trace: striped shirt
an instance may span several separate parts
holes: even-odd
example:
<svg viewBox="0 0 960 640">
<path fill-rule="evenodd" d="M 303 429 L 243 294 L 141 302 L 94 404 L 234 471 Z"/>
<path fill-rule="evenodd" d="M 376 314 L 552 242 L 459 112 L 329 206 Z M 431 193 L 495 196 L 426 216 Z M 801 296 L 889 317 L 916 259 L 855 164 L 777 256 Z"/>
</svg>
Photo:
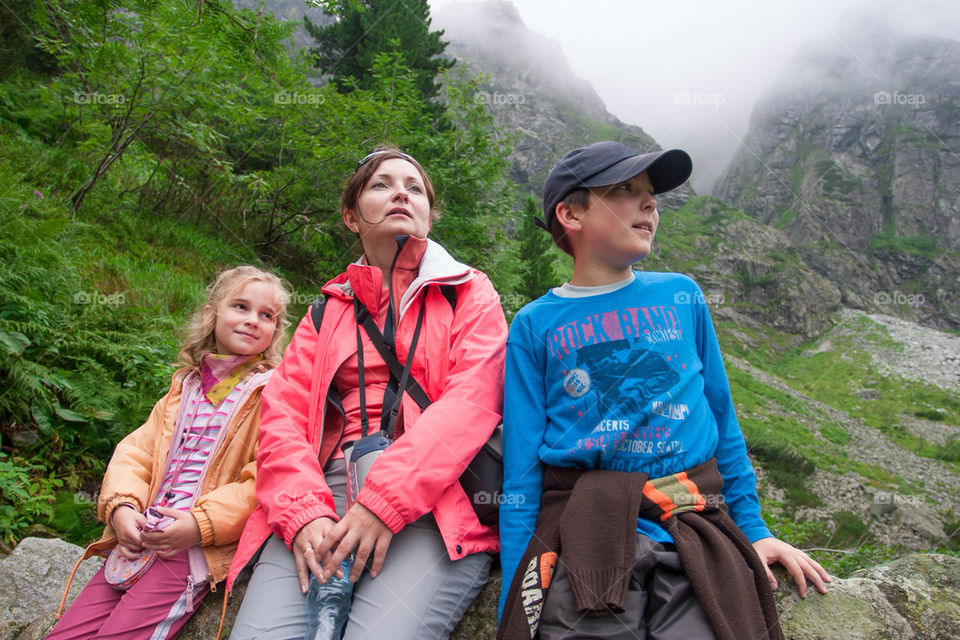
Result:
<svg viewBox="0 0 960 640">
<path fill-rule="evenodd" d="M 199 384 L 189 400 L 187 417 L 190 425 L 179 442 L 175 443 L 171 452 L 171 460 L 157 497 L 156 505 L 177 509 L 188 510 L 192 507 L 194 497 L 200 490 L 198 484 L 204 471 L 207 459 L 213 452 L 220 430 L 226 426 L 226 421 L 241 393 L 242 384 L 234 388 L 215 408 L 202 392 Z M 166 497 L 168 493 L 172 494 L 171 498 Z"/>
</svg>

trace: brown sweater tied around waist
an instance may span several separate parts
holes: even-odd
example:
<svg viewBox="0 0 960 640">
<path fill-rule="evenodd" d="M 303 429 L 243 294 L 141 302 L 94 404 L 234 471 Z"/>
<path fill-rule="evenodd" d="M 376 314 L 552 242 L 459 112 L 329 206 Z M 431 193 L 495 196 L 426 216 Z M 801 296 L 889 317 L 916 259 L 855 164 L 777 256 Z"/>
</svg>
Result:
<svg viewBox="0 0 960 640">
<path fill-rule="evenodd" d="M 649 481 L 646 474 L 599 470 L 584 471 L 546 466 L 537 528 L 511 582 L 497 637 L 504 640 L 528 640 L 536 636 L 541 611 L 559 554 L 564 562 L 579 613 L 590 615 L 606 615 L 623 612 L 634 563 L 637 515 L 660 523 L 672 536 L 684 570 L 718 640 L 783 640 L 776 609 L 763 564 L 750 543 L 728 515 L 721 491 L 723 482 L 714 458 L 689 470 Z"/>
</svg>

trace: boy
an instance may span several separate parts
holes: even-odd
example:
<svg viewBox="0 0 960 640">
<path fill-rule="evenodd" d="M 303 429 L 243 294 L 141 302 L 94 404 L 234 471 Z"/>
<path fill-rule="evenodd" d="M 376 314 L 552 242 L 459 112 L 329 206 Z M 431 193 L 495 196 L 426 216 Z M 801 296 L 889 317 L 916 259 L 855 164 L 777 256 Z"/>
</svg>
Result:
<svg viewBox="0 0 960 640">
<path fill-rule="evenodd" d="M 770 589 L 777 585 L 767 565 L 779 560 L 806 595 L 806 575 L 822 593 L 829 574 L 803 552 L 773 537 L 760 516 L 755 477 L 735 414 L 716 336 L 701 291 L 693 280 L 681 274 L 632 271 L 631 265 L 649 254 L 659 220 L 655 195 L 679 187 L 693 171 L 689 155 L 679 150 L 641 154 L 617 142 L 600 142 L 568 152 L 551 171 L 544 186 L 544 221 L 536 221 L 550 232 L 556 244 L 574 258 L 573 279 L 523 308 L 514 319 L 508 339 L 504 405 L 504 500 L 501 504 L 500 526 L 503 579 L 500 638 L 602 637 L 607 638 L 782 638 Z"/>
</svg>

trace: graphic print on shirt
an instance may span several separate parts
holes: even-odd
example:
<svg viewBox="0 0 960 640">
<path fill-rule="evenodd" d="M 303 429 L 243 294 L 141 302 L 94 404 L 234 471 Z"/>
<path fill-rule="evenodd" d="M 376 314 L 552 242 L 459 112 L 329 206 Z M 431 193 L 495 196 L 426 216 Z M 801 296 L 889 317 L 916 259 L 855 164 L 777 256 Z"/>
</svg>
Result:
<svg viewBox="0 0 960 640">
<path fill-rule="evenodd" d="M 601 451 L 602 466 L 609 469 L 633 470 L 634 466 L 623 459 L 643 458 L 645 468 L 667 466 L 652 462 L 681 454 L 685 448 L 682 441 L 676 438 L 670 423 L 683 421 L 689 416 L 687 404 L 671 401 L 670 393 L 682 380 L 675 367 L 685 368 L 675 353 L 683 339 L 683 329 L 675 306 L 625 308 L 591 315 L 556 328 L 548 337 L 548 351 L 553 361 L 550 368 L 560 373 L 571 411 L 591 426 L 589 435 L 578 439 L 574 449 Z"/>
</svg>

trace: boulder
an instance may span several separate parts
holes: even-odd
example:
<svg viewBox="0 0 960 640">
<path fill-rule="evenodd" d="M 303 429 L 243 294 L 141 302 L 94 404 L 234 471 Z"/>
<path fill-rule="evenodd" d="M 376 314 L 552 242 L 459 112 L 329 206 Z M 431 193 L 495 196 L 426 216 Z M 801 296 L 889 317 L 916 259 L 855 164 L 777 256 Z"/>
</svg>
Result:
<svg viewBox="0 0 960 640">
<path fill-rule="evenodd" d="M 807 599 L 800 599 L 788 576 L 780 570 L 777 576 L 781 586 L 776 595 L 783 630 L 787 640 L 950 640 L 960 637 L 960 558 L 938 554 L 914 554 L 871 568 L 857 571 L 850 578 L 837 580 L 828 585 L 828 594 L 822 595 L 809 588 Z"/>
<path fill-rule="evenodd" d="M 22 540 L 12 553 L 0 561 L 0 640 L 9 640 L 16 637 L 20 630 L 35 620 L 40 612 L 51 610 L 55 613 L 68 577 L 76 562 L 82 554 L 83 549 L 61 540 L 29 537 Z M 73 583 L 68 597 L 70 602 L 101 567 L 102 559 L 91 559 L 80 566 Z"/>
<path fill-rule="evenodd" d="M 960 559 L 939 554 L 913 554 L 888 563 L 856 572 L 850 578 L 836 580 L 829 585 L 829 592 L 823 596 L 810 587 L 807 599 L 800 599 L 790 578 L 781 570 L 776 570 L 780 588 L 775 594 L 785 637 L 789 640 L 927 640 L 960 638 Z M 0 596 L 3 600 L 0 615 L 4 615 L 1 640 L 41 640 L 52 627 L 62 587 L 81 549 L 62 541 L 29 538 L 24 540 L 10 556 L 0 562 Z M 494 640 L 496 611 L 501 581 L 499 571 L 494 570 L 489 581 L 452 635 L 452 640 Z M 223 604 L 223 591 L 219 590 L 206 598 L 179 636 L 184 640 L 208 640 L 215 638 Z M 230 598 L 222 637 L 227 638 L 247 583 L 239 582 Z M 100 560 L 91 560 L 83 564 L 71 592 L 71 599 L 99 567 Z"/>
</svg>

